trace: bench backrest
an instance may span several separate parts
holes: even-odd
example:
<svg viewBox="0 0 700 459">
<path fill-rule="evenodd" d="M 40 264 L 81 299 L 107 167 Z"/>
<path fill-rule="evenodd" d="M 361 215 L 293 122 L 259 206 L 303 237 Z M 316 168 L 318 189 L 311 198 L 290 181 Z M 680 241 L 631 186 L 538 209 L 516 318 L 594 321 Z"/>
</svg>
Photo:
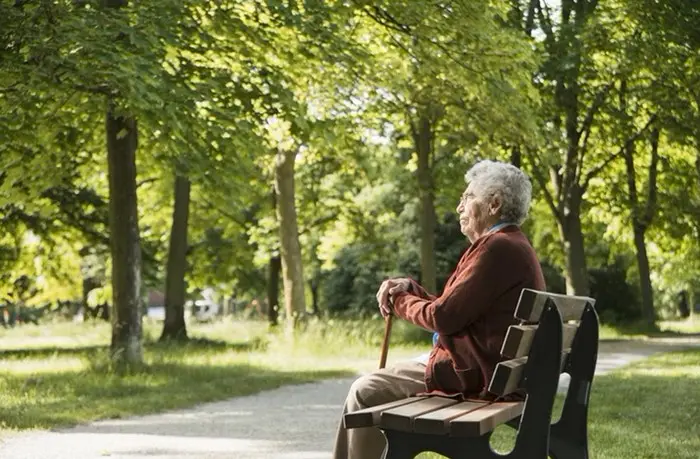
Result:
<svg viewBox="0 0 700 459">
<path fill-rule="evenodd" d="M 501 350 L 501 354 L 504 360 L 497 365 L 489 386 L 489 392 L 502 397 L 522 389 L 525 370 L 535 336 L 537 332 L 542 315 L 548 305 L 556 307 L 562 321 L 561 358 L 561 371 L 565 369 L 568 357 L 582 318 L 587 308 L 592 309 L 595 302 L 594 298 L 556 294 L 528 289 L 523 289 L 514 315 L 520 323 L 509 327 Z"/>
</svg>

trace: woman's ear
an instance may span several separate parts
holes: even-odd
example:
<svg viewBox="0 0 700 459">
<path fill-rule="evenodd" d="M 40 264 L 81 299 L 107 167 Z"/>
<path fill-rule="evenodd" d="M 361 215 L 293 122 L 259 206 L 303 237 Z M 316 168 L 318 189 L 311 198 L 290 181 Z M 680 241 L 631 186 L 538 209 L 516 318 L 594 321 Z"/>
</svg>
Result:
<svg viewBox="0 0 700 459">
<path fill-rule="evenodd" d="M 502 205 L 502 200 L 499 194 L 495 194 L 492 198 L 489 205 L 489 215 L 494 216 L 498 215 L 500 213 Z"/>
</svg>

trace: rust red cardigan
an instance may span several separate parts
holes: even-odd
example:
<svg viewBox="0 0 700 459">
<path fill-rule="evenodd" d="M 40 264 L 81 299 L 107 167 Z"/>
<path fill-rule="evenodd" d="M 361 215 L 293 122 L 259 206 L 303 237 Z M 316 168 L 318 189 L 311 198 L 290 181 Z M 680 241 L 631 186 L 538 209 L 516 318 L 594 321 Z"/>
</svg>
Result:
<svg viewBox="0 0 700 459">
<path fill-rule="evenodd" d="M 525 287 L 545 291 L 545 282 L 538 259 L 529 241 L 517 226 L 513 225 L 481 237 L 472 244 L 462 257 L 446 284 L 442 294 L 438 297 L 429 294 L 413 280 L 411 291 L 395 295 L 393 299 L 393 310 L 396 315 L 421 327 L 439 334 L 438 341 L 432 350 L 426 367 L 425 381 L 428 391 L 449 394 L 462 394 L 469 397 L 486 397 L 486 389 L 500 356 L 500 351 L 508 326 L 515 323 L 513 316 L 521 290 Z"/>
</svg>

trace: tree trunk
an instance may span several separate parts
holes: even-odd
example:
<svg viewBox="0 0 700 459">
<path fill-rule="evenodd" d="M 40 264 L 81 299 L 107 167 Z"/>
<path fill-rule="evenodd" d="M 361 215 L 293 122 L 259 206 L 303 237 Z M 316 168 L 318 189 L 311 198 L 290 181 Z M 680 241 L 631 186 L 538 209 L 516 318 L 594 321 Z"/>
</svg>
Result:
<svg viewBox="0 0 700 459">
<path fill-rule="evenodd" d="M 312 237 L 309 244 L 309 250 L 311 274 L 309 282 L 309 286 L 311 294 L 312 305 L 311 306 L 311 314 L 318 317 L 320 312 L 319 303 L 319 290 L 321 282 L 321 260 L 319 259 L 318 252 L 320 244 L 320 239 L 317 237 Z M 307 264 L 307 271 L 309 267 Z"/>
<path fill-rule="evenodd" d="M 306 310 L 305 299 L 302 257 L 299 239 L 295 201 L 294 165 L 296 154 L 296 149 L 286 151 L 278 151 L 276 165 L 276 190 L 278 198 L 278 204 L 277 208 L 280 231 L 280 242 L 286 322 L 289 331 L 293 329 L 297 321 L 302 318 Z"/>
<path fill-rule="evenodd" d="M 581 67 L 585 53 L 585 47 L 582 41 L 583 29 L 587 19 L 594 11 L 596 4 L 582 1 L 561 0 L 561 22 L 554 28 L 548 18 L 548 11 L 535 1 L 529 2 L 525 27 L 526 32 L 534 30 L 534 16 L 539 16 L 539 29 L 545 34 L 544 45 L 552 61 L 544 64 L 551 67 L 553 84 L 543 94 L 553 102 L 554 111 L 551 121 L 557 131 L 563 128 L 566 142 L 562 160 L 556 167 L 549 167 L 550 178 L 549 187 L 542 172 L 546 166 L 540 162 L 541 171 L 537 171 L 538 164 L 534 166 L 533 172 L 541 186 L 549 206 L 558 223 L 560 237 L 566 256 L 566 269 L 565 274 L 568 294 L 589 295 L 589 287 L 585 249 L 580 213 L 582 198 L 590 178 L 584 178 L 580 173 L 586 163 L 587 144 L 582 141 L 590 131 L 597 109 L 593 104 L 588 109 L 588 113 L 579 99 L 581 92 Z M 553 141 L 558 142 L 560 135 L 559 131 Z M 602 92 L 600 98 L 604 97 L 608 93 Z"/>
<path fill-rule="evenodd" d="M 142 363 L 141 300 L 140 296 L 141 278 L 141 252 L 138 220 L 136 182 L 136 166 L 135 157 L 137 145 L 137 127 L 135 119 L 114 115 L 113 107 L 109 107 L 106 118 L 107 151 L 108 155 L 110 244 L 112 261 L 112 278 L 113 302 L 111 351 L 113 361 L 120 366 L 138 364 Z"/>
<path fill-rule="evenodd" d="M 279 255 L 276 255 L 270 258 L 268 270 L 267 295 L 268 303 L 268 322 L 271 327 L 276 327 L 278 323 L 279 293 L 279 282 L 281 267 L 281 259 Z"/>
<path fill-rule="evenodd" d="M 84 312 L 84 316 L 87 320 L 87 318 L 96 319 L 98 315 L 99 310 L 99 306 L 96 306 L 93 308 L 89 306 L 88 301 L 89 295 L 91 291 L 101 286 L 99 280 L 94 277 L 83 277 L 82 282 L 82 307 Z"/>
<path fill-rule="evenodd" d="M 434 186 L 432 166 L 433 142 L 433 127 L 430 119 L 424 113 L 418 121 L 418 127 L 413 136 L 418 157 L 418 167 L 417 171 L 420 203 L 420 210 L 419 214 L 420 222 L 421 246 L 420 250 L 421 260 L 421 284 L 428 292 L 436 293 L 435 231 L 436 223 L 436 215 L 434 201 Z"/>
<path fill-rule="evenodd" d="M 655 321 L 655 312 L 653 298 L 653 292 L 650 274 L 650 270 L 645 241 L 645 236 L 646 228 L 640 225 L 634 225 L 634 243 L 636 251 L 642 300 L 642 315 L 645 322 L 652 325 Z"/>
<path fill-rule="evenodd" d="M 312 314 L 318 318 L 319 312 L 318 300 L 319 282 L 318 277 L 314 276 L 309 283 L 312 299 Z"/>
<path fill-rule="evenodd" d="M 641 307 L 642 319 L 651 326 L 655 321 L 655 313 L 653 291 L 650 275 L 650 271 L 645 239 L 645 234 L 653 219 L 656 208 L 656 185 L 658 161 L 658 147 L 660 132 L 657 128 L 652 131 L 651 140 L 651 159 L 649 167 L 647 197 L 645 208 L 641 208 L 638 195 L 634 159 L 635 146 L 634 142 L 628 142 L 622 151 L 625 159 L 627 184 L 628 188 L 628 200 L 632 215 L 632 222 L 639 276 L 642 303 Z M 622 108 L 627 109 L 622 96 Z"/>
<path fill-rule="evenodd" d="M 511 148 L 510 163 L 514 166 L 518 168 L 522 168 L 522 154 L 520 145 L 516 145 L 512 147 Z"/>
<path fill-rule="evenodd" d="M 581 191 L 577 188 L 571 191 L 572 194 L 569 200 L 569 207 L 568 211 L 558 222 L 561 239 L 563 243 L 566 254 L 566 269 L 565 276 L 566 280 L 567 294 L 584 296 L 589 295 L 589 286 L 584 244 L 584 240 L 580 216 Z"/>
<path fill-rule="evenodd" d="M 165 319 L 160 341 L 171 340 L 188 340 L 187 332 L 184 318 L 186 258 L 188 247 L 188 225 L 190 194 L 190 183 L 187 177 L 177 175 L 174 184 L 174 202 L 167 265 L 165 293 Z"/>
<path fill-rule="evenodd" d="M 697 185 L 696 190 L 696 196 L 700 197 L 700 129 L 696 135 L 696 153 L 695 164 Z M 695 218 L 697 231 L 699 234 L 696 236 L 700 237 L 700 217 L 700 213 L 696 213 L 696 217 Z"/>
</svg>

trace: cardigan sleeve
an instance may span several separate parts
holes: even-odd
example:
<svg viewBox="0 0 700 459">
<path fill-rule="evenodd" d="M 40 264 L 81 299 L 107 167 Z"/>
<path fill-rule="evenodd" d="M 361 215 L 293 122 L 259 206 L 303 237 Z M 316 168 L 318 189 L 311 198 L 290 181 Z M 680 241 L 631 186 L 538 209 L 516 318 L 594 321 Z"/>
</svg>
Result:
<svg viewBox="0 0 700 459">
<path fill-rule="evenodd" d="M 411 278 L 407 278 L 410 282 L 409 293 L 420 298 L 425 299 L 433 300 L 437 298 L 435 295 L 431 294 L 424 289 L 418 282 Z"/>
<path fill-rule="evenodd" d="M 447 335 L 457 333 L 484 314 L 497 296 L 508 288 L 510 283 L 504 270 L 508 263 L 510 244 L 507 239 L 492 237 L 483 242 L 474 256 L 473 260 L 464 267 L 451 287 L 445 290 L 439 298 L 425 298 L 409 293 L 398 294 L 394 300 L 393 310 L 397 316 L 426 329 Z"/>
</svg>

